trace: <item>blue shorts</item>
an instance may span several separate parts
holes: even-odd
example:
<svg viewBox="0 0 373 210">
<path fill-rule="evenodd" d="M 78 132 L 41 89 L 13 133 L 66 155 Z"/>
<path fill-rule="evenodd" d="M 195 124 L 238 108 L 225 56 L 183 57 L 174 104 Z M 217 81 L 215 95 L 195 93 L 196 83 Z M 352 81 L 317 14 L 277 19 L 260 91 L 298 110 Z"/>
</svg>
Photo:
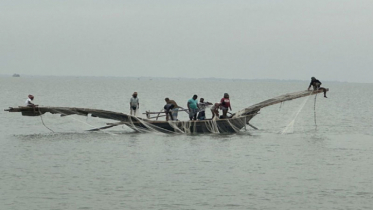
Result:
<svg viewBox="0 0 373 210">
<path fill-rule="evenodd" d="M 190 109 L 189 113 L 189 117 L 193 117 L 198 113 L 198 109 Z"/>
<path fill-rule="evenodd" d="M 198 115 L 197 119 L 201 120 L 205 120 L 206 119 L 205 115 L 205 111 L 200 111 L 198 114 Z"/>
</svg>

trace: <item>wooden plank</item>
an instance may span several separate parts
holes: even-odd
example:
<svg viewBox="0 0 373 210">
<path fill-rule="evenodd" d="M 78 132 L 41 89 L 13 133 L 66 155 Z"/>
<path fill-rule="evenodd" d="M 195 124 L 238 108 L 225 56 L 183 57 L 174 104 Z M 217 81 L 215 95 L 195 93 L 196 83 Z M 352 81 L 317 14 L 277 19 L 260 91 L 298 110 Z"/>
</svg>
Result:
<svg viewBox="0 0 373 210">
<path fill-rule="evenodd" d="M 37 107 L 35 113 L 32 107 L 19 107 L 15 108 L 11 107 L 9 109 L 5 109 L 4 111 L 13 112 L 32 113 L 30 114 L 34 113 L 36 117 L 38 113 L 45 114 L 43 113 L 59 114 L 63 116 L 70 115 L 75 115 L 73 114 L 86 116 L 90 113 L 92 117 L 97 117 L 101 118 L 121 121 L 128 122 L 130 117 L 132 121 L 138 121 L 135 117 L 122 113 L 110 111 L 95 109 L 82 108 L 68 107 L 43 107 L 39 106 L 40 107 Z"/>
<path fill-rule="evenodd" d="M 288 101 L 299 98 L 317 94 L 319 93 L 323 93 L 323 90 L 318 90 L 312 91 L 304 90 L 306 91 L 302 91 L 290 93 L 275 97 L 261 102 L 248 107 L 239 111 L 234 114 L 234 117 L 237 117 L 250 114 L 253 114 L 253 112 L 259 112 L 262 108 L 287 101 Z M 328 87 L 327 89 L 326 87 L 326 91 L 329 91 Z"/>
</svg>

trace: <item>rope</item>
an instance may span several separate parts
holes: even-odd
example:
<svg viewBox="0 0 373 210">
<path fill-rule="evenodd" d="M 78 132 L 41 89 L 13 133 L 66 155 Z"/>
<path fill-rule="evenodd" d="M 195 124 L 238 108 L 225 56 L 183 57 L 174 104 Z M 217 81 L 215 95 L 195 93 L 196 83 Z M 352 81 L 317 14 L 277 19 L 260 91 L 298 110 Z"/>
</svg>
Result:
<svg viewBox="0 0 373 210">
<path fill-rule="evenodd" d="M 43 125 L 49 130 L 54 133 L 55 133 L 53 130 L 46 126 L 44 122 L 42 117 L 42 113 L 41 113 L 39 108 L 38 107 L 38 111 L 40 115 L 39 115 L 41 119 Z"/>
<path fill-rule="evenodd" d="M 296 119 L 299 114 L 303 108 L 310 97 L 312 93 L 312 91 L 305 99 L 301 105 L 300 106 L 294 117 L 289 124 L 285 127 L 281 133 L 282 134 L 293 133 L 294 125 Z"/>
<path fill-rule="evenodd" d="M 314 103 L 314 122 L 317 129 L 316 116 L 316 103 L 317 93 L 315 94 Z"/>
<path fill-rule="evenodd" d="M 281 111 L 282 106 L 284 102 L 283 100 L 280 104 L 279 111 Z"/>
</svg>

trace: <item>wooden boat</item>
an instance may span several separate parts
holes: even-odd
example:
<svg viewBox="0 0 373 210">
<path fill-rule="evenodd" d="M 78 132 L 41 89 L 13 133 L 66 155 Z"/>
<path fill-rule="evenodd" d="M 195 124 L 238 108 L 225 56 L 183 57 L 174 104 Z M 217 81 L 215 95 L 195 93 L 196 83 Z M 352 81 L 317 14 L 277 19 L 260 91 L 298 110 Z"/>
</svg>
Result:
<svg viewBox="0 0 373 210">
<path fill-rule="evenodd" d="M 3 111 L 14 112 L 21 112 L 23 116 L 39 116 L 45 113 L 58 114 L 62 116 L 75 115 L 81 115 L 86 116 L 90 115 L 94 117 L 119 121 L 118 123 L 107 123 L 107 125 L 103 127 L 92 129 L 89 131 L 96 131 L 106 129 L 120 125 L 126 125 L 136 131 L 142 132 L 145 131 L 154 131 L 166 133 L 231 133 L 238 132 L 248 125 L 256 129 L 256 128 L 249 123 L 251 119 L 257 115 L 262 108 L 272 105 L 302 97 L 313 95 L 318 93 L 322 93 L 322 90 L 308 91 L 307 90 L 298 92 L 290 93 L 273 98 L 248 107 L 233 114 L 229 118 L 223 119 L 195 120 L 197 121 L 176 121 L 154 120 L 132 116 L 123 113 L 96 109 L 67 107 L 28 107 L 22 106 L 14 108 L 10 107 Z"/>
</svg>

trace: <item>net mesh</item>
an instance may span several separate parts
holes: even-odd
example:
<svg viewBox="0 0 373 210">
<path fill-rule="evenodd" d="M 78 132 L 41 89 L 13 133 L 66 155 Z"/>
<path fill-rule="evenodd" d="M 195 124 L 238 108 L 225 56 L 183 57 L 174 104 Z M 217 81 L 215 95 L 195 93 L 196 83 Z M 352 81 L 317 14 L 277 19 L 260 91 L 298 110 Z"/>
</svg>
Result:
<svg viewBox="0 0 373 210">
<path fill-rule="evenodd" d="M 121 125 L 125 125 L 136 132 L 145 133 L 150 133 L 148 132 L 157 133 L 180 134 L 214 133 L 212 134 L 227 133 L 240 133 L 243 128 L 246 128 L 246 124 L 247 120 L 246 117 L 241 117 L 222 119 L 215 118 L 207 120 L 192 120 L 182 121 L 174 120 L 164 121 L 151 120 L 125 114 L 121 113 L 116 113 L 102 110 L 98 110 L 75 108 L 51 107 L 43 107 L 39 113 L 40 116 L 47 112 L 54 114 L 60 114 L 60 115 L 81 123 L 93 128 L 88 131 L 101 131 L 107 133 L 104 129 L 106 129 Z M 113 117 L 120 122 L 114 123 L 106 123 L 107 125 L 103 127 L 97 127 L 90 124 L 86 120 L 84 121 L 72 116 L 73 115 L 85 116 L 87 119 L 95 117 L 106 119 L 113 119 Z"/>
<path fill-rule="evenodd" d="M 240 133 L 243 128 L 247 129 L 246 128 L 246 117 L 243 117 L 235 119 L 230 119 L 218 120 L 215 118 L 211 120 L 182 121 L 151 121 L 132 116 L 128 116 L 128 120 L 125 124 L 129 127 L 138 132 L 150 132 L 161 133 L 184 134 L 211 133 L 217 134 L 222 133 Z"/>
</svg>

